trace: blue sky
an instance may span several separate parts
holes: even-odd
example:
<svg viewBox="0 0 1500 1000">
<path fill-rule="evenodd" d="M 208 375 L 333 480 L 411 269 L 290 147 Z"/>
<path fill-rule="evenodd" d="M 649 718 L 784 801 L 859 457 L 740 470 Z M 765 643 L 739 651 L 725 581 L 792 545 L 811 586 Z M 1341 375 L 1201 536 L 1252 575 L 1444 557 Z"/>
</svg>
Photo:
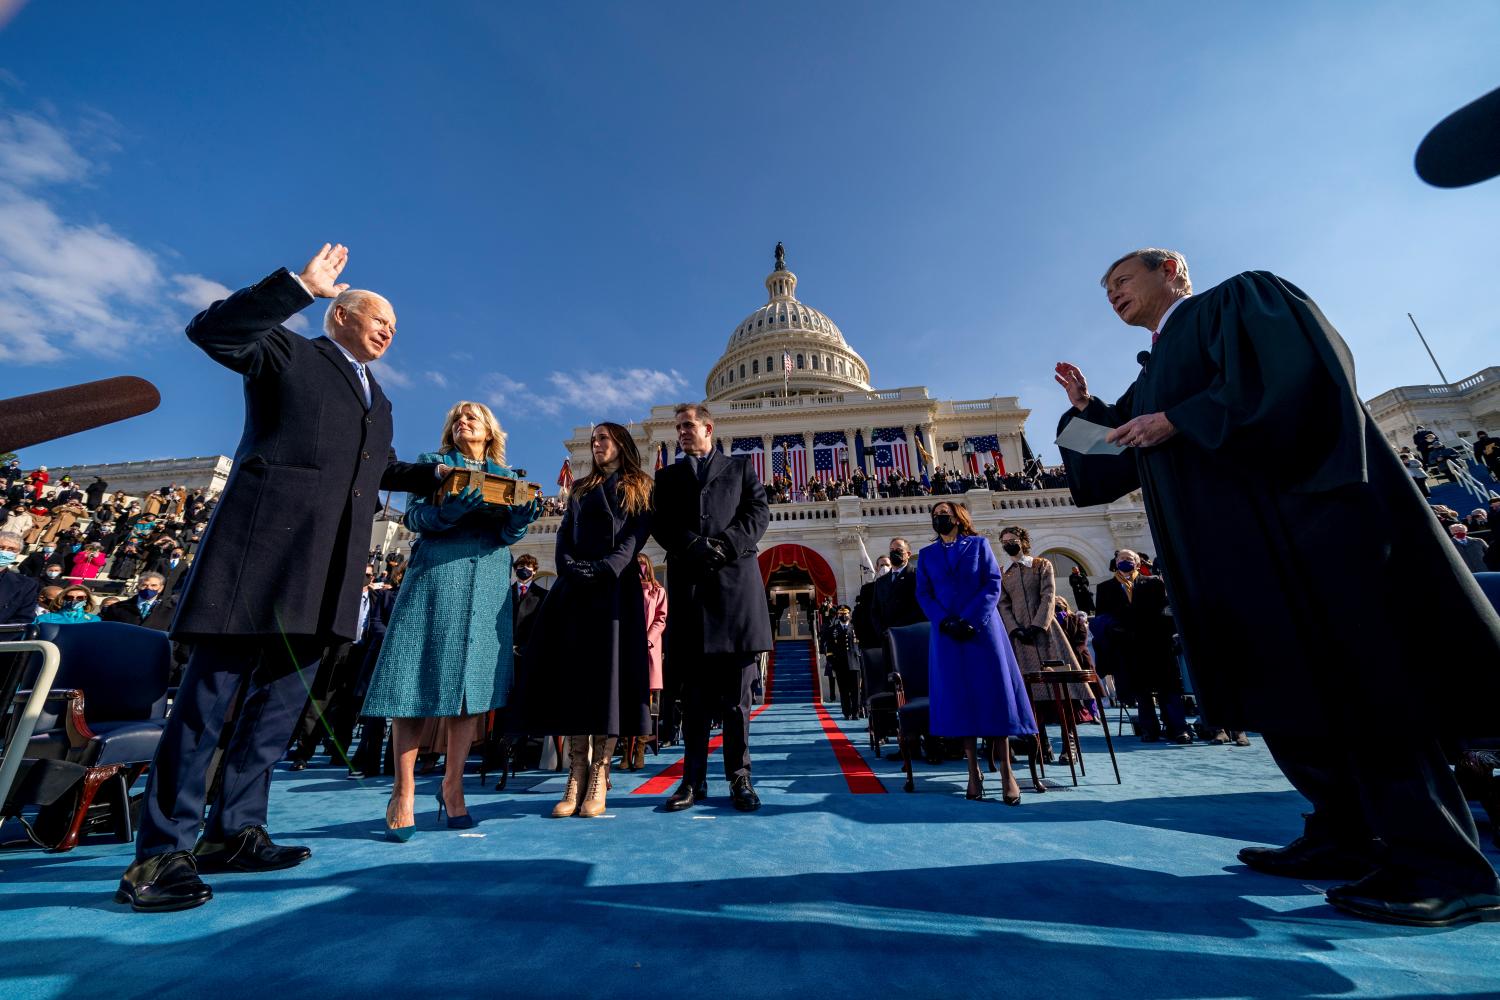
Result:
<svg viewBox="0 0 1500 1000">
<path fill-rule="evenodd" d="M 233 453 L 242 420 L 237 381 L 185 343 L 183 323 L 220 288 L 248 285 L 280 265 L 299 266 L 325 240 L 351 246 L 347 281 L 385 293 L 398 310 L 399 334 L 382 377 L 396 405 L 397 448 L 405 457 L 434 446 L 445 409 L 459 397 L 490 400 L 511 436 L 511 460 L 550 483 L 571 428 L 600 419 L 640 419 L 651 404 L 701 396 L 704 376 L 742 316 L 762 303 L 773 243 L 784 240 L 802 299 L 832 316 L 883 387 L 924 384 L 940 399 L 1017 394 L 1034 412 L 1029 435 L 1046 455 L 1062 398 L 1049 373 L 1058 359 L 1078 362 L 1104 396 L 1126 385 L 1146 336 L 1114 319 L 1096 282 L 1104 265 L 1135 245 L 1182 249 L 1200 288 L 1250 267 L 1276 270 L 1312 294 L 1354 347 L 1363 395 L 1435 378 L 1405 316 L 1414 312 L 1453 380 L 1499 361 L 1500 181 L 1456 192 L 1426 188 L 1410 169 L 1416 143 L 1445 114 L 1500 84 L 1500 5 L 1335 3 L 1032 5 L 990 3 L 626 4 L 30 4 L 22 5 L 0 31 L 0 357 L 11 394 L 128 372 L 152 379 L 165 397 L 155 414 L 28 450 L 27 465 Z"/>
</svg>

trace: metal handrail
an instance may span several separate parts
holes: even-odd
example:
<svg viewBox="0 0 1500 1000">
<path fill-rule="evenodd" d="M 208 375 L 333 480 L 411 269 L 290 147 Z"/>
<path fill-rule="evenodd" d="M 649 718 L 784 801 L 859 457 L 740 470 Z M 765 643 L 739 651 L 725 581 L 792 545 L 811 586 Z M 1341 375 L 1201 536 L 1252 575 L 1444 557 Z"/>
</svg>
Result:
<svg viewBox="0 0 1500 1000">
<path fill-rule="evenodd" d="M 52 642 L 32 640 L 0 642 L 0 652 L 36 652 L 42 654 L 42 665 L 10 741 L 6 745 L 0 764 L 0 807 L 7 800 L 23 757 L 41 714 L 42 707 L 49 695 L 60 666 L 60 654 L 57 646 Z"/>
</svg>

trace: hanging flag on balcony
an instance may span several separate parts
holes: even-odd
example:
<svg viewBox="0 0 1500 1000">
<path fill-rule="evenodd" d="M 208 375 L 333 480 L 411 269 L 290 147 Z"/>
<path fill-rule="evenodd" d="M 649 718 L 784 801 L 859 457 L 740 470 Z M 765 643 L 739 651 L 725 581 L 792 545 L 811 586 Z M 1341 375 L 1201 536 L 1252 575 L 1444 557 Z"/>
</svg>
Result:
<svg viewBox="0 0 1500 1000">
<path fill-rule="evenodd" d="M 734 438 L 731 443 L 731 455 L 746 457 L 751 463 L 760 482 L 766 482 L 764 444 L 761 436 Z"/>
<path fill-rule="evenodd" d="M 976 476 L 980 475 L 986 453 L 989 457 L 989 462 L 994 465 L 999 474 L 1004 475 L 1004 462 L 999 450 L 999 444 L 997 435 L 986 435 L 984 436 L 971 436 L 965 440 L 973 447 L 973 451 L 967 458 L 971 474 Z"/>
<path fill-rule="evenodd" d="M 813 464 L 814 478 L 826 483 L 847 477 L 848 471 L 847 455 L 848 451 L 846 435 L 842 432 L 820 432 L 815 435 L 813 447 Z"/>
<path fill-rule="evenodd" d="M 911 476 L 911 464 L 905 432 L 900 426 L 899 427 L 874 428 L 872 432 L 875 471 L 877 480 L 884 482 L 893 471 L 899 472 L 904 476 Z"/>
<path fill-rule="evenodd" d="M 787 476 L 797 489 L 805 486 L 808 476 L 805 443 L 801 435 L 780 435 L 773 438 L 772 476 Z"/>
</svg>

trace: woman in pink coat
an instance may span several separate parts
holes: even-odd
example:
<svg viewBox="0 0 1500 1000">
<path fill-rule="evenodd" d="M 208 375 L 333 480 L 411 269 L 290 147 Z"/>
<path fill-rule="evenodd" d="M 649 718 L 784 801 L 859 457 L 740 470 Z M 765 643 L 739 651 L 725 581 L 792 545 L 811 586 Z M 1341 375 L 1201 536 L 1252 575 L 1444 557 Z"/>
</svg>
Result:
<svg viewBox="0 0 1500 1000">
<path fill-rule="evenodd" d="M 650 559 L 642 553 L 637 558 L 644 598 L 649 660 L 649 685 L 651 692 L 651 713 L 654 721 L 660 715 L 660 700 L 663 683 L 662 641 L 667 619 L 667 589 L 657 582 Z M 626 770 L 639 770 L 645 767 L 645 748 L 649 738 L 635 737 L 630 739 L 622 758 L 622 768 Z"/>
<path fill-rule="evenodd" d="M 93 579 L 98 576 L 107 559 L 98 543 L 91 543 L 74 556 L 72 578 Z"/>
</svg>

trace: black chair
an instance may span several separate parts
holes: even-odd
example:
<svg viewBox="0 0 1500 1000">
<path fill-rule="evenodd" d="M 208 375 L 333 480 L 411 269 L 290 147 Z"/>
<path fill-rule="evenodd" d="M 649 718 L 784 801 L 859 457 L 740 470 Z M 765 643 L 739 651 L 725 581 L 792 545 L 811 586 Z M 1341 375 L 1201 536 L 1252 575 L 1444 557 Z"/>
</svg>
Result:
<svg viewBox="0 0 1500 1000">
<path fill-rule="evenodd" d="M 931 624 L 926 622 L 889 629 L 885 642 L 886 659 L 890 669 L 889 678 L 896 697 L 897 707 L 898 737 L 906 777 L 905 792 L 914 792 L 912 757 L 916 741 L 929 733 L 930 713 L 928 659 Z"/>
<path fill-rule="evenodd" d="M 897 696 L 890 679 L 891 670 L 888 665 L 885 648 L 870 647 L 862 649 L 859 660 L 864 694 L 864 705 L 871 750 L 877 758 L 882 756 L 883 743 L 888 739 L 899 737 L 898 709 Z"/>
<path fill-rule="evenodd" d="M 123 842 L 134 836 L 129 790 L 152 760 L 165 725 L 172 660 L 171 645 L 165 633 L 123 622 L 38 625 L 36 638 L 53 643 L 60 651 L 59 669 L 26 752 L 28 758 L 66 762 L 82 769 L 66 796 L 52 800 L 23 803 L 41 806 L 34 829 L 37 839 L 56 852 L 67 851 L 75 847 L 87 819 L 93 826 L 110 825 Z M 96 806 L 95 799 L 107 782 L 110 790 L 105 801 Z"/>
</svg>

